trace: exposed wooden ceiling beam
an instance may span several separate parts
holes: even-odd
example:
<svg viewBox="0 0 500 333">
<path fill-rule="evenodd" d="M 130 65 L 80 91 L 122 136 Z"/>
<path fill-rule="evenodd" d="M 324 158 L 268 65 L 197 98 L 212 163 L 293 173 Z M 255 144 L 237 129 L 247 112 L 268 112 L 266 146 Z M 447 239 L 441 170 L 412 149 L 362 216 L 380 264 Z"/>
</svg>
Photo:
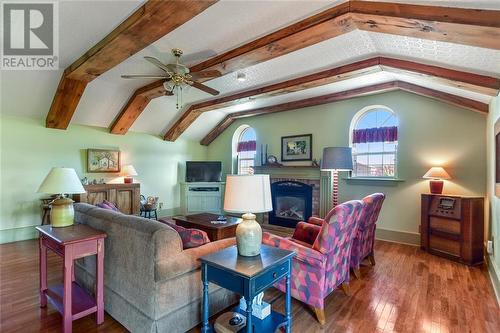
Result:
<svg viewBox="0 0 500 333">
<path fill-rule="evenodd" d="M 443 22 L 385 16 L 365 14 L 357 14 L 351 13 L 351 18 L 357 28 L 361 30 L 396 35 L 461 44 L 494 49 L 500 49 L 500 29 L 496 27 L 469 25 Z"/>
<path fill-rule="evenodd" d="M 427 97 L 433 98 L 444 102 L 450 104 L 470 110 L 485 114 L 489 113 L 489 104 L 481 102 L 475 100 L 444 92 L 424 87 L 410 83 L 401 81 L 398 81 L 398 87 L 399 89 L 417 94 Z"/>
<path fill-rule="evenodd" d="M 467 8 L 421 5 L 398 3 L 371 1 L 366 1 L 352 0 L 350 3 L 350 13 L 368 14 L 399 17 L 403 18 L 414 19 L 462 24 L 495 27 L 500 27 L 500 23 L 499 19 L 500 11 L 494 10 L 475 9 Z"/>
<path fill-rule="evenodd" d="M 348 1 L 260 38 L 191 67 L 192 72 L 208 69 L 218 69 L 224 74 L 269 60 L 357 29 L 374 31 L 448 41 L 492 48 L 500 48 L 500 11 L 494 11 L 406 4 L 357 1 Z M 68 68 L 67 74 L 60 80 L 91 80 L 106 70 L 115 65 L 183 23 L 215 2 L 217 0 L 205 1 L 188 0 L 184 1 L 156 1 L 150 0 L 103 40 Z M 150 101 L 143 101 L 142 94 L 136 91 L 129 100 L 110 128 L 111 132 L 117 134 L 125 134 Z M 68 105 L 73 109 L 65 110 L 51 108 L 47 120 L 47 127 L 66 128 L 77 105 L 81 93 L 77 93 L 55 96 L 53 106 Z M 162 80 L 148 85 L 153 90 L 162 89 Z M 64 121 L 58 121 L 60 114 L 65 114 Z M 56 102 L 59 97 L 69 101 Z M 60 86 L 67 86 L 63 81 Z M 170 18 L 169 13 L 175 13 Z"/>
<path fill-rule="evenodd" d="M 500 49 L 500 11 L 483 10 L 389 3 L 358 1 L 350 1 L 348 11 L 343 10 L 331 11 L 320 17 L 325 18 L 330 17 L 329 21 L 322 21 L 318 25 L 306 24 L 307 29 L 298 32 L 307 36 L 307 32 L 314 36 L 311 40 L 313 44 L 320 41 L 316 36 L 322 36 L 326 39 L 334 37 L 327 34 L 317 35 L 334 19 L 345 24 L 345 32 L 352 31 L 353 27 L 363 30 L 375 31 L 435 40 L 440 40 L 477 46 Z M 288 35 L 278 42 L 271 42 L 267 47 L 261 46 L 257 51 L 250 46 L 261 45 L 269 40 L 264 37 L 253 43 L 248 44 L 202 63 L 200 67 L 195 66 L 192 68 L 201 70 L 209 68 L 221 70 L 223 73 L 255 64 L 255 59 L 266 60 L 289 52 L 292 48 L 296 50 L 298 41 L 302 41 L 301 47 L 311 46 L 307 37 L 294 39 L 293 35 Z M 380 65 L 397 68 L 403 71 L 410 71 L 424 75 L 432 75 L 443 78 L 444 83 L 490 95 L 498 89 L 498 79 L 484 76 L 485 82 L 479 83 L 483 78 L 473 76 L 469 77 L 468 73 L 444 69 L 436 66 L 427 66 L 418 64 L 400 68 L 395 60 Z M 199 104 L 195 107 L 191 107 L 172 125 L 164 136 L 165 140 L 174 141 L 202 112 L 217 108 L 209 102 Z M 237 101 L 225 99 L 226 106 L 244 101 Z M 242 94 L 239 98 L 247 98 L 253 95 Z M 338 29 L 334 28 L 334 35 L 338 35 Z M 223 105 L 224 97 L 218 100 Z M 331 18 L 331 14 L 340 16 Z M 455 84 L 455 80 L 463 83 Z M 257 93 L 256 98 L 263 93 Z M 294 42 L 291 47 L 287 44 Z"/>
<path fill-rule="evenodd" d="M 385 69 L 398 70 L 419 75 L 431 75 L 443 79 L 442 83 L 457 87 L 495 96 L 500 88 L 500 79 L 492 77 L 414 62 L 386 57 L 375 57 L 304 76 L 270 85 L 191 105 L 169 129 L 163 138 L 168 141 L 174 141 L 204 112 L 231 106 L 262 98 L 269 97 L 316 87 L 364 75 Z"/>
<path fill-rule="evenodd" d="M 217 0 L 209 0 L 199 1 L 195 0 L 173 1 L 165 1 L 149 0 L 137 10 L 109 34 L 66 69 L 61 79 L 46 120 L 46 126 L 51 128 L 66 129 L 75 111 L 86 84 L 105 72 L 157 40 L 189 20 L 217 2 Z"/>
<path fill-rule="evenodd" d="M 212 142 L 237 119 L 248 117 L 293 110 L 335 102 L 366 95 L 394 90 L 402 90 L 439 100 L 451 104 L 485 114 L 488 114 L 488 104 L 462 97 L 419 86 L 414 84 L 400 81 L 391 81 L 393 82 L 382 83 L 335 93 L 319 96 L 301 100 L 244 111 L 229 114 L 201 140 L 200 144 L 204 145 L 208 145 Z"/>
<path fill-rule="evenodd" d="M 215 69 L 220 71 L 223 75 L 233 71 L 266 61 L 345 33 L 354 29 L 349 18 L 340 18 L 338 17 L 349 12 L 349 3 L 347 2 L 326 10 L 320 13 L 288 26 L 236 48 L 195 65 L 190 68 L 191 73 L 197 72 L 209 69 Z M 128 107 L 124 107 L 118 117 L 123 129 L 120 130 L 111 125 L 110 133 L 121 134 L 125 134 L 142 111 L 134 108 L 135 103 L 129 99 Z M 163 82 L 162 80 L 157 80 L 154 85 L 161 86 Z M 126 122 L 121 120 L 121 118 L 129 120 Z M 134 120 L 133 115 L 137 115 Z"/>
<path fill-rule="evenodd" d="M 158 87 L 155 82 L 142 88 L 136 91 L 132 97 L 129 100 L 124 109 L 131 109 L 136 110 L 136 114 L 129 113 L 128 115 L 131 119 L 129 119 L 122 117 L 118 117 L 115 119 L 111 128 L 115 130 L 114 134 L 121 134 L 127 126 L 128 122 L 132 119 L 134 120 L 136 119 L 148 104 L 150 100 L 157 97 L 164 96 L 170 94 L 161 86 Z"/>
</svg>

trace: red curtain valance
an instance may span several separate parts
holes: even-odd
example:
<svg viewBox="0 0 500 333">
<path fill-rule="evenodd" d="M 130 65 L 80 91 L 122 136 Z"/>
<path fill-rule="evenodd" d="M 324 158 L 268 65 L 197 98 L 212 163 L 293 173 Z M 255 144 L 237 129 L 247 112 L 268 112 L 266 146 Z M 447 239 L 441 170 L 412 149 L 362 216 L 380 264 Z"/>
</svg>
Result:
<svg viewBox="0 0 500 333">
<path fill-rule="evenodd" d="M 254 151 L 256 151 L 256 141 L 252 140 L 253 141 L 247 141 L 239 142 L 237 148 L 237 152 Z"/>
<path fill-rule="evenodd" d="M 357 143 L 380 142 L 393 142 L 398 140 L 397 126 L 392 126 L 390 127 L 383 127 L 362 129 L 354 130 L 353 133 L 353 143 Z"/>
</svg>

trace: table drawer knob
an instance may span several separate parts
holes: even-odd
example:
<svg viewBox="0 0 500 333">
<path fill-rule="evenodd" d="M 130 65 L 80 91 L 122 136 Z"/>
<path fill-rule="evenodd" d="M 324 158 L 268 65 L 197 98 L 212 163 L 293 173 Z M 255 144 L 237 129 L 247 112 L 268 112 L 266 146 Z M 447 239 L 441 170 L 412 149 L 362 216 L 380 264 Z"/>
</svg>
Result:
<svg viewBox="0 0 500 333">
<path fill-rule="evenodd" d="M 273 278 L 276 278 L 277 277 L 277 273 L 275 271 L 273 274 Z"/>
</svg>

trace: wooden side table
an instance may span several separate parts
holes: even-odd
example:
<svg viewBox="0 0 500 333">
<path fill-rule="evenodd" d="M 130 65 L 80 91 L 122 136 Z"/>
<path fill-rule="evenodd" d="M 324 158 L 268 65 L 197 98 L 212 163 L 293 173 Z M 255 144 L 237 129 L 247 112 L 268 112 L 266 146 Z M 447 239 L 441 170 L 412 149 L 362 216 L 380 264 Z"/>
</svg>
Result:
<svg viewBox="0 0 500 333">
<path fill-rule="evenodd" d="M 250 257 L 238 256 L 236 245 L 200 258 L 202 265 L 203 297 L 202 309 L 203 317 L 201 332 L 205 333 L 214 331 L 209 325 L 209 314 L 208 283 L 212 282 L 245 297 L 248 307 L 244 313 L 239 306 L 232 311 L 247 315 L 245 332 L 249 333 L 268 332 L 274 332 L 279 328 L 284 327 L 287 333 L 291 333 L 291 297 L 290 280 L 292 259 L 295 255 L 294 251 L 289 251 L 265 245 L 261 245 L 261 255 Z M 285 315 L 272 311 L 269 316 L 261 320 L 252 315 L 252 302 L 255 296 L 267 289 L 282 278 L 286 278 L 286 290 Z"/>
<path fill-rule="evenodd" d="M 72 321 L 93 313 L 97 312 L 97 325 L 104 322 L 104 286 L 103 282 L 104 266 L 104 240 L 107 236 L 104 232 L 93 229 L 85 225 L 76 224 L 68 227 L 54 228 L 49 225 L 35 227 L 40 233 L 39 244 L 40 266 L 40 307 L 46 307 L 48 301 L 63 315 L 63 332 L 68 333 L 72 331 Z M 74 260 L 81 257 L 97 254 L 96 281 L 96 299 L 87 294 L 75 281 L 74 272 Z M 64 266 L 64 273 L 63 284 L 49 287 L 47 285 L 47 249 L 52 251 L 63 258 Z"/>
</svg>

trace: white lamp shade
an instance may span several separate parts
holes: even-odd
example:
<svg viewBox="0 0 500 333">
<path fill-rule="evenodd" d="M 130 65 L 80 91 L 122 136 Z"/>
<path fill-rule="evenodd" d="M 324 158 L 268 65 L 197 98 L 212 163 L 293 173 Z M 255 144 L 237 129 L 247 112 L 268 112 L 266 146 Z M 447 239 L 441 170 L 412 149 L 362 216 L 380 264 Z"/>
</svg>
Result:
<svg viewBox="0 0 500 333">
<path fill-rule="evenodd" d="M 446 172 L 444 168 L 440 167 L 431 167 L 426 173 L 423 177 L 423 178 L 438 179 L 451 179 L 450 175 Z"/>
<path fill-rule="evenodd" d="M 84 193 L 86 192 L 81 183 L 81 182 L 74 169 L 70 168 L 54 167 L 45 178 L 39 188 L 37 192 L 39 193 L 54 194 L 71 194 Z"/>
<path fill-rule="evenodd" d="M 323 157 L 321 163 L 321 170 L 326 171 L 335 171 L 333 170 L 342 171 L 348 171 L 353 169 L 352 154 L 352 149 L 349 147 L 328 147 L 323 149 Z"/>
<path fill-rule="evenodd" d="M 128 164 L 130 165 L 124 165 L 121 170 L 121 174 L 124 176 L 137 176 L 138 174 L 133 165 Z"/>
<path fill-rule="evenodd" d="M 267 212 L 272 210 L 272 204 L 269 175 L 228 175 L 226 178 L 225 197 L 224 202 L 224 210 L 233 213 L 260 213 Z"/>
</svg>

